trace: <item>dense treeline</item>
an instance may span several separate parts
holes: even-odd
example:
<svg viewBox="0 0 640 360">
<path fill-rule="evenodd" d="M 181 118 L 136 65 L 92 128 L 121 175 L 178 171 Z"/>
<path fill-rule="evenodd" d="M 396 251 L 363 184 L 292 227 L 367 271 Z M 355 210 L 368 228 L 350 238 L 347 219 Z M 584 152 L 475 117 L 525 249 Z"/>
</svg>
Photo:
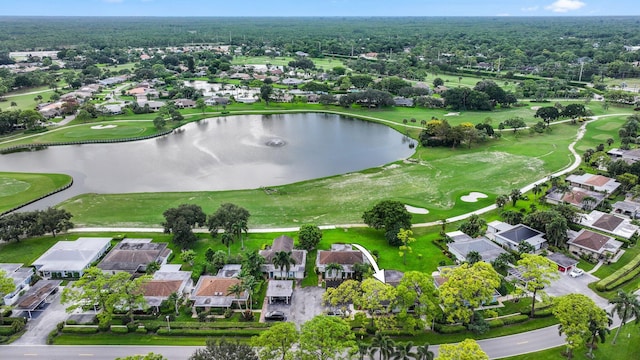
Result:
<svg viewBox="0 0 640 360">
<path fill-rule="evenodd" d="M 640 60 L 640 51 L 625 51 L 624 45 L 640 45 L 640 33 L 634 31 L 640 21 L 637 17 L 561 17 L 511 18 L 507 17 L 465 18 L 434 17 L 426 18 L 156 18 L 137 17 L 105 18 L 56 17 L 52 18 L 2 17 L 0 21 L 0 52 L 45 48 L 61 49 L 66 47 L 89 48 L 102 50 L 132 47 L 163 47 L 208 43 L 227 44 L 243 47 L 244 53 L 250 55 L 266 55 L 269 48 L 276 48 L 285 53 L 303 51 L 313 56 L 332 54 L 344 56 L 357 55 L 364 52 L 378 52 L 382 58 L 397 58 L 416 66 L 420 59 L 439 62 L 444 67 L 474 66 L 483 62 L 489 63 L 493 68 L 529 70 L 545 76 L 577 80 L 581 71 L 583 81 L 599 74 L 620 78 L 638 76 L 640 69 L 630 63 Z M 382 67 L 389 67 L 392 73 L 395 66 L 393 62 L 380 63 L 361 61 L 357 67 L 378 67 L 376 72 L 387 73 Z M 124 54 L 113 54 L 116 61 L 122 60 Z"/>
<path fill-rule="evenodd" d="M 14 212 L 6 216 L 0 217 L 0 241 L 20 241 L 20 239 L 28 237 L 39 236 L 50 233 L 55 237 L 57 233 L 71 229 L 74 225 L 70 220 L 73 216 L 67 211 L 62 209 L 48 208 L 45 210 L 39 210 L 28 212 Z"/>
</svg>

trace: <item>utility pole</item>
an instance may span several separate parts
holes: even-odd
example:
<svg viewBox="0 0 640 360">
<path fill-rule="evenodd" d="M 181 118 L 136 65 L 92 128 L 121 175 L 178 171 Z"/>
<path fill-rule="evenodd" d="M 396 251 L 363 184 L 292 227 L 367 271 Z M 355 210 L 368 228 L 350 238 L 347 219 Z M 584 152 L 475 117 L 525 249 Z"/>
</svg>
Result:
<svg viewBox="0 0 640 360">
<path fill-rule="evenodd" d="M 582 79 L 584 64 L 584 62 L 581 62 L 581 66 L 579 76 L 579 80 L 578 80 L 579 82 L 583 81 L 580 79 Z"/>
</svg>

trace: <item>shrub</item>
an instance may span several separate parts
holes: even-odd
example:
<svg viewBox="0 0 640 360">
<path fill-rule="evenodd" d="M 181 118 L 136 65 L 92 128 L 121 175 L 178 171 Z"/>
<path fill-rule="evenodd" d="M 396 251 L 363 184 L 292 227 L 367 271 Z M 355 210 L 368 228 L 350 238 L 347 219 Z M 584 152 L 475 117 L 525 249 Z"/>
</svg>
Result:
<svg viewBox="0 0 640 360">
<path fill-rule="evenodd" d="M 607 277 L 599 281 L 595 286 L 597 291 L 601 291 L 610 290 L 616 287 L 638 275 L 640 272 L 640 257 L 636 257 L 624 266 L 617 270 L 613 273 Z M 625 277 L 626 279 L 620 280 Z M 631 276 L 627 278 L 627 275 Z"/>
<path fill-rule="evenodd" d="M 11 326 L 0 326 L 0 335 L 6 336 L 10 335 L 13 335 L 15 332 Z"/>
<path fill-rule="evenodd" d="M 76 325 L 78 324 L 77 321 L 73 320 L 67 320 L 66 323 L 68 325 Z"/>
<path fill-rule="evenodd" d="M 552 313 L 552 309 L 545 309 L 543 310 L 539 310 L 535 312 L 534 317 L 535 318 L 547 317 L 553 315 Z"/>
<path fill-rule="evenodd" d="M 129 331 L 128 326 L 116 325 L 111 325 L 110 329 L 112 333 L 128 333 Z"/>
<path fill-rule="evenodd" d="M 145 323 L 144 326 L 145 327 L 147 331 L 154 333 L 159 329 L 161 325 L 157 323 Z"/>
<path fill-rule="evenodd" d="M 147 332 L 147 331 L 146 327 L 142 326 L 140 327 L 138 327 L 135 332 L 138 333 L 142 334 L 146 334 Z"/>
<path fill-rule="evenodd" d="M 529 316 L 525 314 L 520 314 L 522 315 L 517 315 L 501 318 L 502 321 L 504 325 L 509 325 L 526 321 L 529 319 Z M 551 314 L 549 309 L 549 314 Z"/>
<path fill-rule="evenodd" d="M 233 317 L 234 311 L 229 308 L 227 308 L 224 313 L 224 318 L 230 318 L 232 315 Z"/>
<path fill-rule="evenodd" d="M 126 326 L 128 330 L 128 332 L 132 332 L 136 330 L 138 328 L 138 324 L 134 322 L 130 322 L 126 324 Z"/>
<path fill-rule="evenodd" d="M 439 333 L 446 334 L 450 334 L 462 332 L 466 330 L 466 327 L 463 325 L 443 325 L 436 329 Z"/>
<path fill-rule="evenodd" d="M 63 322 L 59 322 L 56 326 L 58 331 L 62 331 L 63 327 L 64 329 L 65 323 Z"/>
<path fill-rule="evenodd" d="M 222 330 L 218 329 L 170 329 L 163 328 L 158 330 L 156 334 L 160 335 L 183 336 L 218 336 L 235 337 L 233 336 L 242 337 L 249 337 L 256 336 L 260 334 L 262 330 L 254 329 L 232 329 L 234 330 L 226 329 Z"/>
<path fill-rule="evenodd" d="M 500 327 L 504 326 L 504 322 L 500 319 L 494 319 L 492 320 L 488 320 L 487 322 L 490 328 L 493 328 Z"/>
<path fill-rule="evenodd" d="M 47 345 L 52 345 L 56 336 L 58 335 L 58 331 L 59 330 L 55 329 L 48 334 L 47 339 L 46 341 Z"/>
<path fill-rule="evenodd" d="M 82 334 L 94 334 L 98 332 L 98 327 L 94 326 L 64 326 L 62 330 L 63 333 Z"/>
</svg>

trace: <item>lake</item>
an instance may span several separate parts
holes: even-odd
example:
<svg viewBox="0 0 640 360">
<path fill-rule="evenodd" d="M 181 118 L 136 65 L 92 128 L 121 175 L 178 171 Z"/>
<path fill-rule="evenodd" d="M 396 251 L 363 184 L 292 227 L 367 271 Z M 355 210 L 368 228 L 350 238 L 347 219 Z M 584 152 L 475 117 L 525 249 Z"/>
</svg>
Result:
<svg viewBox="0 0 640 360">
<path fill-rule="evenodd" d="M 0 155 L 0 171 L 64 173 L 74 176 L 74 185 L 69 189 L 35 206 L 48 206 L 81 193 L 115 193 L 226 190 L 247 189 L 279 185 L 351 172 L 378 166 L 409 157 L 415 151 L 408 145 L 412 142 L 400 133 L 383 125 L 331 114 L 307 113 L 299 114 L 233 116 L 203 120 L 185 125 L 170 135 L 143 141 L 112 144 L 97 144 L 51 147 L 41 151 Z"/>
</svg>

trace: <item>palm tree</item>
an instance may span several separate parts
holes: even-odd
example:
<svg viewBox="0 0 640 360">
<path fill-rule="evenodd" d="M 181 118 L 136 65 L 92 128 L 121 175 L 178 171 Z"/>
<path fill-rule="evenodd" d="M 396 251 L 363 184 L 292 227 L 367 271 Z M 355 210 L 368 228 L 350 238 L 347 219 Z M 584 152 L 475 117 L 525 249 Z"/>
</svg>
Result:
<svg viewBox="0 0 640 360">
<path fill-rule="evenodd" d="M 174 305 L 176 315 L 179 315 L 179 306 L 182 298 L 182 294 L 177 292 L 172 292 L 168 298 L 168 301 Z"/>
<path fill-rule="evenodd" d="M 235 295 L 236 299 L 240 299 L 241 295 L 245 292 L 245 288 L 242 286 L 241 281 L 230 286 L 227 290 L 227 295 Z M 239 303 L 240 309 L 242 309 L 241 305 Z M 245 305 L 247 305 L 246 303 L 245 301 Z"/>
<path fill-rule="evenodd" d="M 637 324 L 640 320 L 640 301 L 638 300 L 638 296 L 632 293 L 628 293 L 623 290 L 619 290 L 617 294 L 614 298 L 610 300 L 610 303 L 615 305 L 612 312 L 615 312 L 621 320 L 621 326 L 617 330 L 612 341 L 612 344 L 615 344 L 616 340 L 621 328 L 625 325 L 627 321 L 633 317 L 635 317 Z"/>
<path fill-rule="evenodd" d="M 521 199 L 522 195 L 521 191 L 518 189 L 514 189 L 510 192 L 509 196 L 511 200 L 512 204 L 512 206 L 516 207 L 517 200 Z"/>
<path fill-rule="evenodd" d="M 336 279 L 338 276 L 338 272 L 343 270 L 344 269 L 342 265 L 335 263 L 331 263 L 325 266 L 325 276 L 328 277 L 327 275 L 332 273 L 334 275 L 332 279 Z"/>
<path fill-rule="evenodd" d="M 233 242 L 233 235 L 227 232 L 223 232 L 221 236 L 221 241 L 223 245 L 227 246 L 228 250 L 228 256 L 230 256 L 230 247 Z"/>
<path fill-rule="evenodd" d="M 412 351 L 413 346 L 413 342 L 409 341 L 403 345 L 399 345 L 395 346 L 391 359 L 396 360 L 405 360 L 416 359 L 418 354 Z"/>
<path fill-rule="evenodd" d="M 466 256 L 466 261 L 471 265 L 476 263 L 480 261 L 482 261 L 482 257 L 480 253 L 477 251 L 470 251 Z"/>
<path fill-rule="evenodd" d="M 532 192 L 535 196 L 537 200 L 537 195 L 542 192 L 542 184 L 535 184 L 533 188 L 532 187 Z"/>
<path fill-rule="evenodd" d="M 388 360 L 394 349 L 395 344 L 393 340 L 388 336 L 378 332 L 375 335 L 371 343 L 372 351 L 372 355 L 378 352 L 380 353 L 379 360 Z"/>
<path fill-rule="evenodd" d="M 236 239 L 240 239 L 241 243 L 241 249 L 244 250 L 244 238 L 242 235 L 243 231 L 245 234 L 245 236 L 248 232 L 248 227 L 246 221 L 239 221 L 233 224 L 232 225 L 232 229 Z"/>
<path fill-rule="evenodd" d="M 281 275 L 284 269 L 286 269 L 287 277 L 291 266 L 296 264 L 295 260 L 292 256 L 292 252 L 283 251 L 275 252 L 272 262 L 274 266 L 280 269 Z"/>
<path fill-rule="evenodd" d="M 590 320 L 589 324 L 589 328 L 591 335 L 591 340 L 589 344 L 589 351 L 587 357 L 593 359 L 593 351 L 596 346 L 597 339 L 599 339 L 601 343 L 605 342 L 606 335 L 610 333 L 609 325 L 610 327 L 613 323 L 612 314 L 607 314 L 607 324 L 602 324 L 596 321 Z"/>
<path fill-rule="evenodd" d="M 364 360 L 366 355 L 368 354 L 369 347 L 368 345 L 364 343 L 358 342 L 357 347 L 358 345 L 358 359 L 360 360 Z"/>
<path fill-rule="evenodd" d="M 241 287 L 248 292 L 249 297 L 248 298 L 249 303 L 251 307 L 250 309 L 252 310 L 252 297 L 253 291 L 257 284 L 257 281 L 255 277 L 251 275 L 247 275 L 240 278 L 241 282 Z"/>
<path fill-rule="evenodd" d="M 427 343 L 425 344 L 417 347 L 416 350 L 417 355 L 416 360 L 434 360 L 434 354 L 433 352 L 429 350 L 429 344 Z"/>
<path fill-rule="evenodd" d="M 597 199 L 591 196 L 585 196 L 582 200 L 582 205 L 584 210 L 591 210 L 597 201 Z"/>
</svg>

